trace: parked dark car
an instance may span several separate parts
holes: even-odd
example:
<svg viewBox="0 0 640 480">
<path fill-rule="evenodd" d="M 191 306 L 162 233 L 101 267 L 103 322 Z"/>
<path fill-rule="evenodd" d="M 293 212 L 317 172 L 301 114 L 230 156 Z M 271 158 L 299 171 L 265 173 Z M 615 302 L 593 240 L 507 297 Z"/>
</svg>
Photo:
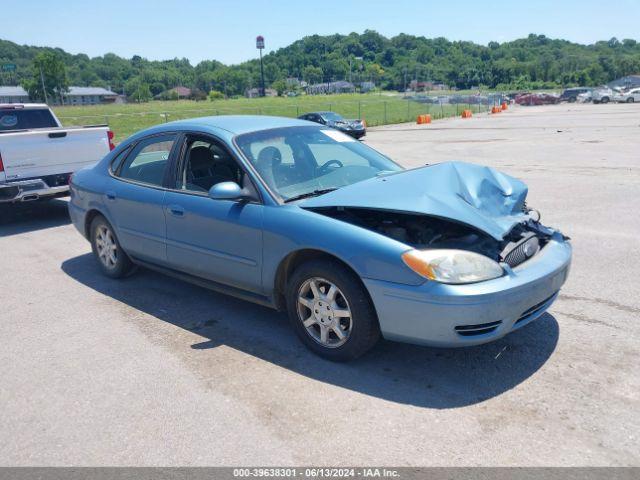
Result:
<svg viewBox="0 0 640 480">
<path fill-rule="evenodd" d="M 326 111 L 322 111 L 320 112 L 313 112 L 307 113 L 298 117 L 299 119 L 309 121 L 328 126 L 347 134 L 357 139 L 359 139 L 366 135 L 366 126 L 362 120 L 355 119 L 349 120 L 334 112 Z"/>
<path fill-rule="evenodd" d="M 567 102 L 572 103 L 576 102 L 578 95 L 589 92 L 593 89 L 590 88 L 582 87 L 576 88 L 569 88 L 564 90 L 560 96 L 560 102 L 566 101 Z"/>
</svg>

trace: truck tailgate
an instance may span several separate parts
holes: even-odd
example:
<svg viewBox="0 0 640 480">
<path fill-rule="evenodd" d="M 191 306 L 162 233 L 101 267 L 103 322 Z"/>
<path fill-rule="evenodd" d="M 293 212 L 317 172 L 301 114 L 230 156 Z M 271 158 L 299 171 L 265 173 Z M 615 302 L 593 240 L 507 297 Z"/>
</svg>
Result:
<svg viewBox="0 0 640 480">
<path fill-rule="evenodd" d="M 96 163 L 109 152 L 108 127 L 101 127 L 56 128 L 9 132 L 0 134 L 0 153 L 2 157 L 7 181 L 26 179 L 58 174 L 75 172 L 82 167 Z"/>
</svg>

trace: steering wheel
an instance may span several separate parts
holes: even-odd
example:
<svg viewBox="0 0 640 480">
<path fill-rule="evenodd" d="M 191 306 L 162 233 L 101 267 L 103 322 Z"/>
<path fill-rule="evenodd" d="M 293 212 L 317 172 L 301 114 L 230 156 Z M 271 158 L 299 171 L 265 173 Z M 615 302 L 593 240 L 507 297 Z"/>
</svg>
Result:
<svg viewBox="0 0 640 480">
<path fill-rule="evenodd" d="M 319 171 L 322 175 L 323 174 L 329 173 L 329 167 L 332 165 L 337 165 L 338 169 L 344 166 L 342 162 L 338 160 L 334 159 L 332 159 L 323 164 L 320 168 L 319 166 Z"/>
</svg>

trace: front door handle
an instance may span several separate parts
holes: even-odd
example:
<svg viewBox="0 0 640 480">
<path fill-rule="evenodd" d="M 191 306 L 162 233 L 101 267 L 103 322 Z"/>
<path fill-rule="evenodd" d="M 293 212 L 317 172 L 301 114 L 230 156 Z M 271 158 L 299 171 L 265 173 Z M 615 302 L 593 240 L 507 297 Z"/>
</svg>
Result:
<svg viewBox="0 0 640 480">
<path fill-rule="evenodd" d="M 169 205 L 168 208 L 170 213 L 175 216 L 180 217 L 184 216 L 185 211 L 183 207 L 173 204 L 175 205 Z"/>
</svg>

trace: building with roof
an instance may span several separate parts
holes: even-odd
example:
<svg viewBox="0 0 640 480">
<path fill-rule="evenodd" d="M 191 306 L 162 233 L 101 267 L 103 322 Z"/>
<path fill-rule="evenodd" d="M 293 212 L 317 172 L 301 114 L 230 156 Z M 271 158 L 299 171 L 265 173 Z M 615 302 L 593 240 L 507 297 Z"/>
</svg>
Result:
<svg viewBox="0 0 640 480">
<path fill-rule="evenodd" d="M 609 87 L 614 88 L 621 88 L 626 89 L 640 87 L 640 74 L 632 74 L 634 75 L 629 75 L 613 81 L 608 84 Z"/>
<path fill-rule="evenodd" d="M 0 103 L 29 103 L 29 96 L 27 91 L 23 88 L 19 86 L 0 86 Z"/>
<path fill-rule="evenodd" d="M 260 97 L 260 89 L 256 88 L 250 88 L 252 89 L 248 89 L 245 93 L 246 98 L 256 98 Z M 265 96 L 268 97 L 277 97 L 278 95 L 277 91 L 273 89 L 269 88 L 265 88 Z"/>
<path fill-rule="evenodd" d="M 335 81 L 333 82 L 329 82 L 316 84 L 307 86 L 306 90 L 308 94 L 314 95 L 319 94 L 350 93 L 355 93 L 355 86 L 351 82 L 345 81 Z"/>
<path fill-rule="evenodd" d="M 162 92 L 154 97 L 159 100 L 171 100 L 188 99 L 192 97 L 194 93 L 194 90 L 183 86 L 176 86 L 176 87 L 166 90 Z"/>
<path fill-rule="evenodd" d="M 64 95 L 64 103 L 71 105 L 94 105 L 104 103 L 114 103 L 118 98 L 118 94 L 102 87 L 83 87 L 71 86 L 68 91 Z"/>
</svg>

